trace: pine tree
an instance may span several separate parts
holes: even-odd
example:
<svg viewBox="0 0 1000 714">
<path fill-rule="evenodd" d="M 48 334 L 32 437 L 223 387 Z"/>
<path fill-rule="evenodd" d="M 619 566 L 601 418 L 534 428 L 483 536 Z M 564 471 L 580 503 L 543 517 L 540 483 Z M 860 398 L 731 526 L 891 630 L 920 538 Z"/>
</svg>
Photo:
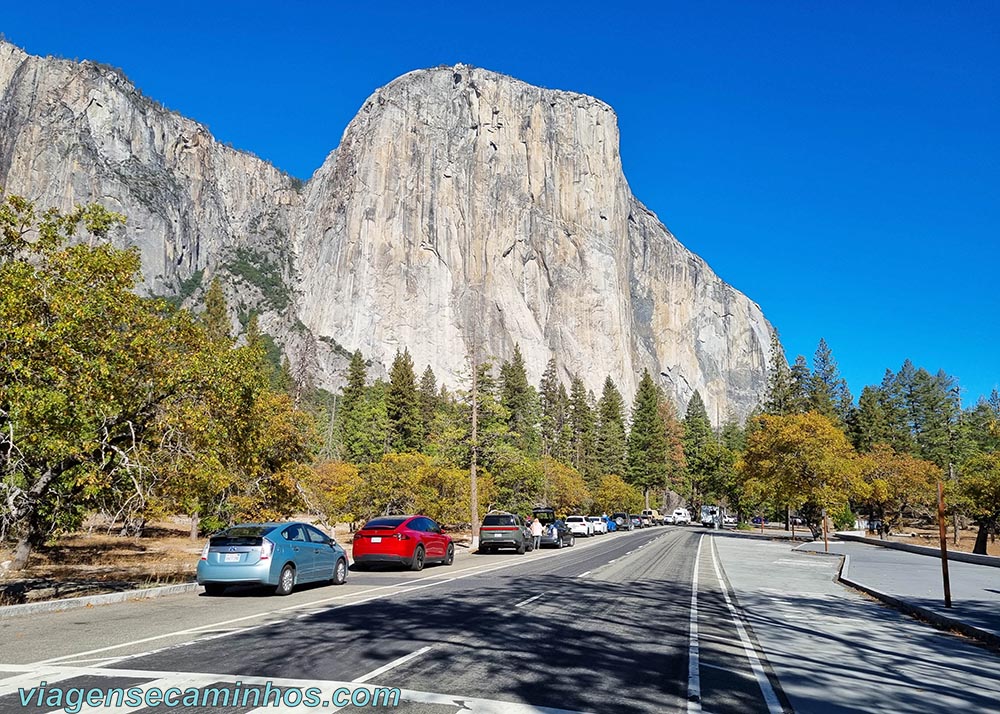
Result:
<svg viewBox="0 0 1000 714">
<path fill-rule="evenodd" d="M 809 393 L 812 375 L 805 357 L 799 354 L 790 370 L 792 383 L 792 394 L 790 402 L 790 413 L 805 413 L 809 407 Z"/>
<path fill-rule="evenodd" d="M 693 505 L 698 503 L 717 473 L 718 467 L 718 443 L 712 428 L 705 405 L 698 391 L 695 391 L 690 400 L 683 420 L 684 432 L 683 444 L 689 482 L 689 500 Z"/>
<path fill-rule="evenodd" d="M 684 429 L 683 425 L 679 419 L 677 409 L 673 400 L 660 390 L 658 394 L 660 419 L 664 429 L 666 444 L 667 468 L 667 486 L 678 492 L 682 490 L 687 468 L 683 445 Z"/>
<path fill-rule="evenodd" d="M 770 365 L 764 407 L 765 413 L 777 415 L 783 415 L 791 413 L 794 392 L 792 379 L 777 330 L 772 330 L 771 334 L 770 355 Z"/>
<path fill-rule="evenodd" d="M 390 371 L 390 381 L 386 401 L 386 407 L 389 430 L 389 447 L 394 451 L 400 452 L 417 451 L 423 446 L 423 428 L 421 416 L 421 406 L 412 359 L 408 351 L 404 349 L 403 353 L 397 352 Z"/>
<path fill-rule="evenodd" d="M 858 408 L 852 417 L 850 435 L 857 451 L 868 452 L 877 444 L 886 444 L 891 443 L 890 429 L 884 407 L 884 399 L 878 388 L 867 385 L 862 391 L 858 404 Z"/>
<path fill-rule="evenodd" d="M 571 381 L 567 419 L 571 435 L 570 457 L 572 466 L 578 470 L 590 482 L 595 482 L 598 475 L 594 458 L 594 417 L 585 385 L 579 376 L 574 375 Z"/>
<path fill-rule="evenodd" d="M 570 399 L 565 386 L 560 381 L 557 391 L 557 401 L 556 418 L 557 438 L 553 455 L 558 460 L 567 465 L 571 465 L 574 451 L 574 436 L 571 422 L 569 418 L 570 408 Z"/>
<path fill-rule="evenodd" d="M 632 415 L 632 424 L 627 443 L 627 481 L 640 488 L 647 494 L 650 490 L 665 487 L 667 479 L 667 444 L 664 425 L 660 417 L 658 391 L 648 370 L 645 369 L 636 393 Z"/>
<path fill-rule="evenodd" d="M 605 381 L 601 397 L 597 407 L 597 425 L 595 451 L 598 468 L 603 475 L 610 474 L 621 475 L 625 473 L 625 460 L 626 452 L 624 402 L 622 395 L 609 375 Z"/>
<path fill-rule="evenodd" d="M 355 351 L 349 364 L 347 382 L 341 395 L 337 418 L 338 426 L 337 430 L 339 447 L 337 451 L 343 458 L 352 463 L 366 463 L 369 459 L 370 450 L 367 445 L 367 433 L 368 425 L 366 415 L 366 392 L 367 370 L 361 351 Z"/>
<path fill-rule="evenodd" d="M 422 375 L 419 390 L 419 398 L 421 418 L 421 427 L 423 446 L 426 447 L 430 440 L 439 398 L 435 375 L 431 367 L 427 365 Z"/>
<path fill-rule="evenodd" d="M 853 401 L 846 382 L 840 375 L 837 364 L 827 343 L 821 338 L 814 356 L 812 373 L 809 392 L 809 409 L 829 418 L 843 427 L 846 423 Z"/>
<path fill-rule="evenodd" d="M 515 345 L 513 357 L 510 362 L 504 362 L 501 368 L 501 383 L 500 390 L 501 404 L 508 413 L 508 426 L 513 445 L 524 453 L 533 453 L 537 451 L 538 431 L 535 423 L 537 395 L 529 383 L 523 357 L 518 345 Z"/>
<path fill-rule="evenodd" d="M 908 419 L 908 413 L 903 393 L 904 389 L 900 376 L 887 369 L 877 390 L 879 405 L 885 424 L 885 434 L 886 442 L 896 451 L 902 453 L 915 453 L 911 428 Z"/>
<path fill-rule="evenodd" d="M 561 385 L 558 376 L 556 361 L 553 357 L 548 363 L 542 377 L 540 388 L 540 431 L 542 455 L 554 455 L 556 451 L 562 424 L 561 419 L 561 405 L 559 391 Z"/>
<path fill-rule="evenodd" d="M 202 318 L 209 339 L 218 342 L 224 342 L 230 340 L 230 322 L 227 305 L 223 289 L 219 278 L 215 277 L 212 281 L 205 297 L 205 309 Z"/>
</svg>

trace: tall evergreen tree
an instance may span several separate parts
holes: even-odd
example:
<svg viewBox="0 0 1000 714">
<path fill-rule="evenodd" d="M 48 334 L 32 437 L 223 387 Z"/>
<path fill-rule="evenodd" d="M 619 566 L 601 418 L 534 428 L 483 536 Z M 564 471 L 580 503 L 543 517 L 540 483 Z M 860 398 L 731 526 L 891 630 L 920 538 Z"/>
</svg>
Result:
<svg viewBox="0 0 1000 714">
<path fill-rule="evenodd" d="M 877 390 L 879 406 L 885 421 L 886 442 L 896 451 L 902 453 L 914 453 L 915 451 L 906 402 L 904 398 L 904 386 L 900 376 L 887 369 Z"/>
<path fill-rule="evenodd" d="M 501 381 L 500 390 L 501 404 L 508 414 L 508 426 L 513 445 L 525 453 L 532 454 L 537 451 L 538 432 L 536 424 L 536 410 L 537 396 L 534 389 L 529 383 L 523 357 L 518 345 L 515 345 L 513 357 L 510 362 L 504 362 L 501 368 Z"/>
<path fill-rule="evenodd" d="M 870 386 L 865 386 L 860 396 L 857 410 L 852 414 L 850 434 L 853 444 L 858 451 L 866 452 L 871 450 L 876 444 L 891 444 L 891 437 L 889 425 L 883 404 L 884 400 L 878 388 Z"/>
<path fill-rule="evenodd" d="M 226 300 L 219 277 L 214 277 L 205 295 L 205 309 L 202 318 L 207 333 L 210 339 L 217 342 L 228 341 L 230 337 L 230 322 Z"/>
<path fill-rule="evenodd" d="M 368 427 L 366 395 L 367 368 L 360 350 L 353 352 L 348 369 L 347 381 L 340 398 L 337 421 L 338 446 L 336 450 L 343 458 L 352 463 L 367 463 L 370 450 L 367 446 L 367 433 Z"/>
<path fill-rule="evenodd" d="M 557 391 L 556 429 L 557 437 L 553 456 L 563 463 L 568 465 L 572 463 L 574 448 L 574 436 L 571 422 L 569 418 L 570 408 L 570 399 L 564 384 L 560 382 Z"/>
<path fill-rule="evenodd" d="M 821 338 L 814 356 L 809 395 L 809 410 L 818 412 L 842 426 L 846 425 L 853 400 L 845 380 L 841 377 L 837 364 L 825 339 Z"/>
<path fill-rule="evenodd" d="M 791 413 L 793 406 L 793 398 L 794 394 L 792 378 L 777 330 L 771 330 L 770 361 L 764 408 L 765 413 L 776 415 L 783 415 Z"/>
<path fill-rule="evenodd" d="M 595 449 L 598 468 L 603 475 L 612 474 L 620 476 L 625 473 L 625 460 L 626 452 L 624 399 L 609 374 L 603 386 L 602 395 L 597 407 L 597 424 Z"/>
<path fill-rule="evenodd" d="M 571 382 L 567 419 L 570 428 L 571 438 L 571 444 L 570 453 L 571 465 L 583 474 L 588 481 L 595 483 L 598 476 L 594 455 L 594 417 L 585 386 L 580 376 L 574 375 Z"/>
<path fill-rule="evenodd" d="M 421 415 L 421 406 L 412 359 L 407 349 L 401 353 L 397 351 L 390 372 L 390 381 L 386 399 L 386 407 L 389 429 L 389 448 L 397 452 L 418 451 L 423 445 L 423 429 Z"/>
<path fill-rule="evenodd" d="M 667 444 L 664 426 L 660 416 L 658 391 L 648 370 L 645 369 L 636 393 L 632 415 L 632 426 L 628 437 L 627 460 L 628 471 L 625 478 L 628 482 L 642 489 L 648 495 L 650 490 L 665 487 L 667 478 Z"/>
<path fill-rule="evenodd" d="M 790 402 L 790 413 L 805 413 L 809 408 L 809 394 L 812 375 L 806 359 L 803 355 L 798 355 L 790 371 L 792 383 L 792 394 Z"/>
<path fill-rule="evenodd" d="M 542 451 L 543 455 L 555 455 L 556 449 L 562 425 L 561 421 L 560 382 L 555 357 L 549 360 L 543 375 L 540 387 L 540 432 Z"/>
<path fill-rule="evenodd" d="M 426 447 L 429 442 L 437 409 L 439 396 L 438 394 L 435 374 L 428 364 L 422 375 L 419 388 L 419 397 L 423 446 Z"/>
<path fill-rule="evenodd" d="M 695 391 L 690 400 L 683 420 L 684 432 L 683 444 L 689 482 L 689 499 L 692 504 L 698 503 L 717 473 L 719 452 L 718 445 L 705 405 L 699 392 Z"/>
<path fill-rule="evenodd" d="M 687 470 L 683 441 L 684 437 L 684 428 L 678 416 L 677 409 L 672 398 L 667 395 L 660 389 L 658 395 L 660 420 L 663 426 L 666 441 L 667 473 L 667 487 L 679 492 L 683 491 Z"/>
</svg>

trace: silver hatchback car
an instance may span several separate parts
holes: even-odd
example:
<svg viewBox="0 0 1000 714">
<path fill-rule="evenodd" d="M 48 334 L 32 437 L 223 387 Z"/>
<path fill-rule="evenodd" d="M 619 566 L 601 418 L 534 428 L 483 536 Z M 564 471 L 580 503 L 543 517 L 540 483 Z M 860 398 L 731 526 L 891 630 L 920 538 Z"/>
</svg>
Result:
<svg viewBox="0 0 1000 714">
<path fill-rule="evenodd" d="M 333 539 L 309 524 L 294 522 L 281 523 L 243 524 L 231 527 L 212 536 L 202 552 L 197 568 L 197 582 L 204 586 L 208 595 L 221 594 L 228 585 L 253 584 L 274 586 L 276 595 L 288 595 L 297 584 L 327 581 L 338 585 L 346 583 L 349 563 L 345 550 Z"/>
</svg>

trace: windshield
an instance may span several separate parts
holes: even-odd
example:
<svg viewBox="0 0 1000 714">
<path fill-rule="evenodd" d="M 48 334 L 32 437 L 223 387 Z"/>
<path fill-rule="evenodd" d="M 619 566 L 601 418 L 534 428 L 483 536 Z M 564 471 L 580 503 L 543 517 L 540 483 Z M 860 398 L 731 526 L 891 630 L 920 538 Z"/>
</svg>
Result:
<svg viewBox="0 0 1000 714">
<path fill-rule="evenodd" d="M 408 519 L 408 516 L 397 516 L 395 517 L 384 517 L 372 519 L 365 524 L 362 530 L 391 530 L 396 528 Z"/>
</svg>

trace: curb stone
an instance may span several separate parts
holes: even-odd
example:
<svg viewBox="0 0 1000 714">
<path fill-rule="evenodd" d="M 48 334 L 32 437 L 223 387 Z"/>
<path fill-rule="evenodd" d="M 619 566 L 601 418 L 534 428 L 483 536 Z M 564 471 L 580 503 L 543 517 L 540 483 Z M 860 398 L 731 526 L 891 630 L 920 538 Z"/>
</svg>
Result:
<svg viewBox="0 0 1000 714">
<path fill-rule="evenodd" d="M 939 629 L 956 631 L 995 650 L 1000 650 L 1000 635 L 968 624 L 957 619 L 943 615 L 938 612 L 910 603 L 904 600 L 876 589 L 850 577 L 849 573 L 850 563 L 850 554 L 829 554 L 838 555 L 843 559 L 837 575 L 837 580 L 850 587 L 867 594 L 904 613 L 924 620 Z"/>
<path fill-rule="evenodd" d="M 135 600 L 153 599 L 172 595 L 181 594 L 198 590 L 201 586 L 195 582 L 178 584 L 81 597 L 5 606 L 0 607 L 0 619 L 51 612 L 55 612 Z"/>
</svg>

